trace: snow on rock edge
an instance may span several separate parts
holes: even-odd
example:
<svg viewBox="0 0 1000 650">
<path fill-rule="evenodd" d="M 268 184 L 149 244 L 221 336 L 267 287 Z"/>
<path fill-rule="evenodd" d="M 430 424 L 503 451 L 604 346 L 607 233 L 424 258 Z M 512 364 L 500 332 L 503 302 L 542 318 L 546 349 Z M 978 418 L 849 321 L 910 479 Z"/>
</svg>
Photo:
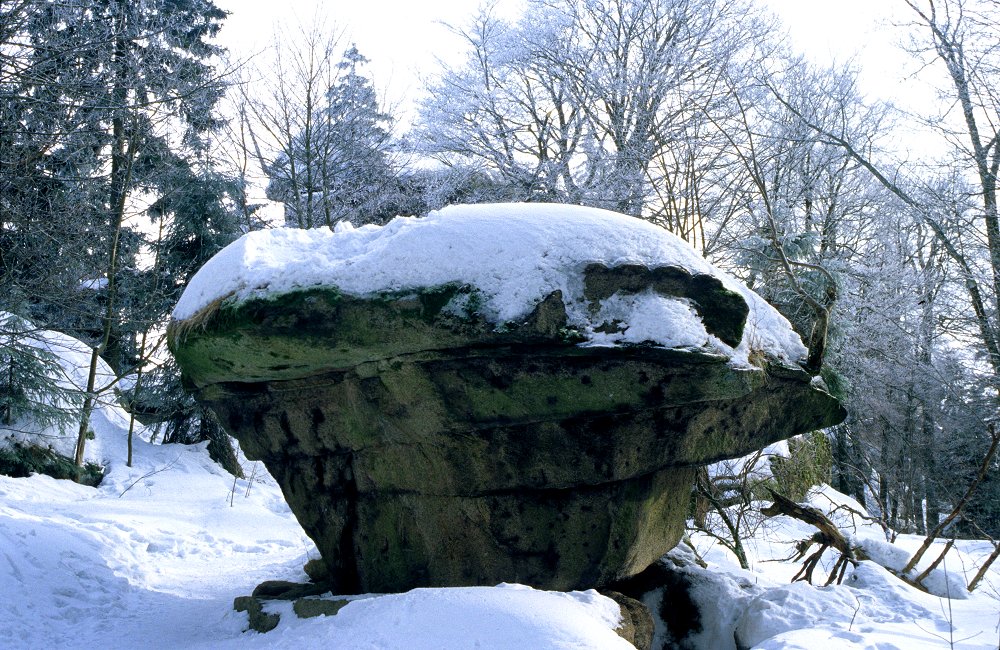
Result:
<svg viewBox="0 0 1000 650">
<path fill-rule="evenodd" d="M 754 349 L 791 364 L 804 358 L 807 351 L 787 320 L 755 293 L 711 265 L 683 240 L 648 222 L 605 210 L 558 204 L 485 204 L 448 207 L 424 217 L 397 217 L 387 225 L 306 230 L 282 228 L 249 233 L 217 254 L 195 275 L 172 313 L 175 320 L 187 320 L 218 300 L 239 301 L 329 285 L 346 294 L 363 297 L 387 292 L 401 292 L 456 283 L 474 285 L 484 297 L 481 313 L 498 325 L 526 316 L 548 293 L 562 291 L 570 326 L 577 328 L 591 346 L 649 342 L 669 348 L 704 348 L 730 357 L 736 363 L 746 363 L 749 352 Z M 610 297 L 596 316 L 591 314 L 583 298 L 584 268 L 595 262 L 609 267 L 635 263 L 649 267 L 675 266 L 719 278 L 727 289 L 742 294 L 750 309 L 741 344 L 735 350 L 708 333 L 696 311 L 685 301 L 650 293 Z M 613 334 L 595 332 L 593 327 L 611 313 L 625 324 L 621 332 Z"/>
</svg>

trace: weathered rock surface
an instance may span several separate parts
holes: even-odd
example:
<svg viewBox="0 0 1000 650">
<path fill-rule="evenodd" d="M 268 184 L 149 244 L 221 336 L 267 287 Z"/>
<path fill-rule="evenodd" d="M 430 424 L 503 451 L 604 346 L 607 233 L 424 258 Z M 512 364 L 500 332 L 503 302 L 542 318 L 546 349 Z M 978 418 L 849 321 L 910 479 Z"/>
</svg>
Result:
<svg viewBox="0 0 1000 650">
<path fill-rule="evenodd" d="M 280 621 L 280 614 L 265 612 L 263 606 L 264 604 L 262 600 L 252 596 L 239 596 L 234 599 L 234 610 L 240 612 L 247 612 L 249 619 L 248 624 L 250 629 L 262 633 L 269 632 L 277 627 Z"/>
<path fill-rule="evenodd" d="M 616 601 L 620 608 L 621 616 L 621 623 L 615 631 L 638 650 L 652 650 L 655 627 L 652 615 L 648 608 L 640 601 L 615 591 L 603 591 L 604 595 Z"/>
<path fill-rule="evenodd" d="M 448 285 L 415 292 L 356 297 L 325 287 L 213 307 L 192 319 L 171 324 L 171 346 L 188 382 L 252 459 L 262 459 L 282 487 L 289 504 L 329 567 L 335 593 L 403 591 L 414 587 L 517 582 L 550 589 L 590 588 L 639 573 L 676 544 L 682 534 L 694 468 L 720 459 L 742 455 L 780 439 L 840 422 L 844 410 L 802 370 L 757 357 L 758 367 L 735 368 L 726 357 L 697 350 L 673 350 L 650 346 L 582 347 L 567 325 L 562 293 L 552 291 L 525 320 L 498 328 L 470 310 L 459 314 L 452 306 L 476 295 L 470 286 Z M 586 269 L 585 296 L 596 305 L 607 296 L 650 291 L 687 299 L 698 311 L 709 333 L 733 344 L 741 339 L 747 304 L 713 278 L 677 269 L 592 265 Z"/>
<path fill-rule="evenodd" d="M 298 618 L 313 618 L 321 616 L 335 616 L 349 601 L 341 598 L 319 597 L 330 591 L 315 584 L 301 584 L 279 581 L 271 581 L 258 586 L 250 596 L 239 596 L 234 599 L 233 607 L 235 611 L 248 613 L 248 629 L 263 633 L 272 632 L 279 624 L 282 616 L 278 613 L 265 611 L 265 607 L 269 602 L 280 601 L 292 602 L 292 610 Z"/>
</svg>

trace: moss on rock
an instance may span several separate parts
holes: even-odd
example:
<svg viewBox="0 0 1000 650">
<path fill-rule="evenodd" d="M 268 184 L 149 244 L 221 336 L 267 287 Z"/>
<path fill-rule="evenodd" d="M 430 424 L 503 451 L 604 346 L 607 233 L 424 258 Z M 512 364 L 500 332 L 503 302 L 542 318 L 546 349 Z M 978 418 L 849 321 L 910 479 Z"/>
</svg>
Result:
<svg viewBox="0 0 1000 650">
<path fill-rule="evenodd" d="M 567 328 L 566 307 L 558 290 L 546 296 L 524 320 L 498 327 L 481 316 L 477 291 L 469 286 L 448 285 L 411 293 L 352 298 L 332 289 L 315 289 L 234 305 L 220 304 L 198 318 L 198 327 L 171 324 L 170 346 L 199 399 L 213 409 L 250 458 L 264 461 L 330 570 L 330 586 L 340 593 L 407 590 L 414 587 L 518 582 L 554 589 L 590 588 L 638 573 L 674 545 L 682 533 L 693 472 L 698 465 L 744 454 L 782 438 L 839 422 L 845 414 L 837 401 L 811 383 L 808 373 L 761 360 L 760 368 L 735 369 L 717 354 L 649 347 L 578 347 Z M 745 302 L 712 278 L 669 269 L 588 267 L 586 297 L 595 303 L 616 293 L 653 289 L 692 301 L 710 331 L 729 343 L 739 341 L 747 311 Z"/>
</svg>

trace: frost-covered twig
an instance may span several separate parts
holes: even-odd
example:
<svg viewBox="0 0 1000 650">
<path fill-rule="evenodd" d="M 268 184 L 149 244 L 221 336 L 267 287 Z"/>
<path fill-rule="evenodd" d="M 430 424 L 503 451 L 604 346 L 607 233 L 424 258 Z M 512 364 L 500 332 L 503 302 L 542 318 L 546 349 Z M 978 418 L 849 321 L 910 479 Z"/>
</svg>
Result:
<svg viewBox="0 0 1000 650">
<path fill-rule="evenodd" d="M 746 460 L 739 471 L 732 469 L 730 473 L 711 476 L 706 468 L 701 468 L 696 475 L 695 490 L 696 496 L 703 502 L 705 509 L 699 514 L 697 507 L 694 522 L 697 529 L 718 541 L 735 555 L 742 569 L 750 569 L 742 538 L 752 535 L 755 528 L 759 525 L 761 518 L 754 516 L 755 510 L 752 503 L 752 494 L 761 481 L 754 479 L 754 471 L 762 456 L 762 452 L 758 451 Z M 712 525 L 708 522 L 709 506 L 714 512 L 723 526 Z"/>
<path fill-rule="evenodd" d="M 259 461 L 255 461 L 252 470 L 251 475 L 248 480 L 245 494 L 245 498 L 249 498 L 250 491 L 259 465 Z"/>
<path fill-rule="evenodd" d="M 848 631 L 852 631 L 855 620 L 861 608 L 861 602 L 857 595 L 855 595 L 855 600 L 856 598 L 857 605 L 853 612 L 849 625 Z"/>
<path fill-rule="evenodd" d="M 835 501 L 827 494 L 821 492 L 818 496 L 825 498 L 833 507 L 829 512 L 831 516 L 836 513 L 841 511 L 845 511 L 851 516 L 851 525 L 856 532 L 858 525 L 855 519 L 858 518 L 865 522 L 876 524 L 882 527 L 883 519 L 877 518 L 872 516 L 866 512 L 853 507 L 845 503 L 840 503 Z"/>
</svg>

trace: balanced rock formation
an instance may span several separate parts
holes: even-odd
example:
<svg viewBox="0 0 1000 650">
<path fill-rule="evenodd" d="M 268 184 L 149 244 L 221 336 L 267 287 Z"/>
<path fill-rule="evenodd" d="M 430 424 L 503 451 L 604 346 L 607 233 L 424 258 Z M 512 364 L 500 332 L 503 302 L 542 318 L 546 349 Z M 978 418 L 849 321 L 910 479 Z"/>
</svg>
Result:
<svg viewBox="0 0 1000 650">
<path fill-rule="evenodd" d="M 238 440 L 249 458 L 262 460 L 281 485 L 290 507 L 328 564 L 332 589 L 338 593 L 400 591 L 415 587 L 517 582 L 552 589 L 590 588 L 637 574 L 674 546 L 682 534 L 694 470 L 700 465 L 750 452 L 774 441 L 841 421 L 844 410 L 797 362 L 806 352 L 786 321 L 751 291 L 712 268 L 684 243 L 653 225 L 614 213 L 566 206 L 456 206 L 424 218 L 398 218 L 383 228 L 254 232 L 224 250 L 198 273 L 176 309 L 169 332 L 171 347 L 188 383 Z"/>
</svg>

